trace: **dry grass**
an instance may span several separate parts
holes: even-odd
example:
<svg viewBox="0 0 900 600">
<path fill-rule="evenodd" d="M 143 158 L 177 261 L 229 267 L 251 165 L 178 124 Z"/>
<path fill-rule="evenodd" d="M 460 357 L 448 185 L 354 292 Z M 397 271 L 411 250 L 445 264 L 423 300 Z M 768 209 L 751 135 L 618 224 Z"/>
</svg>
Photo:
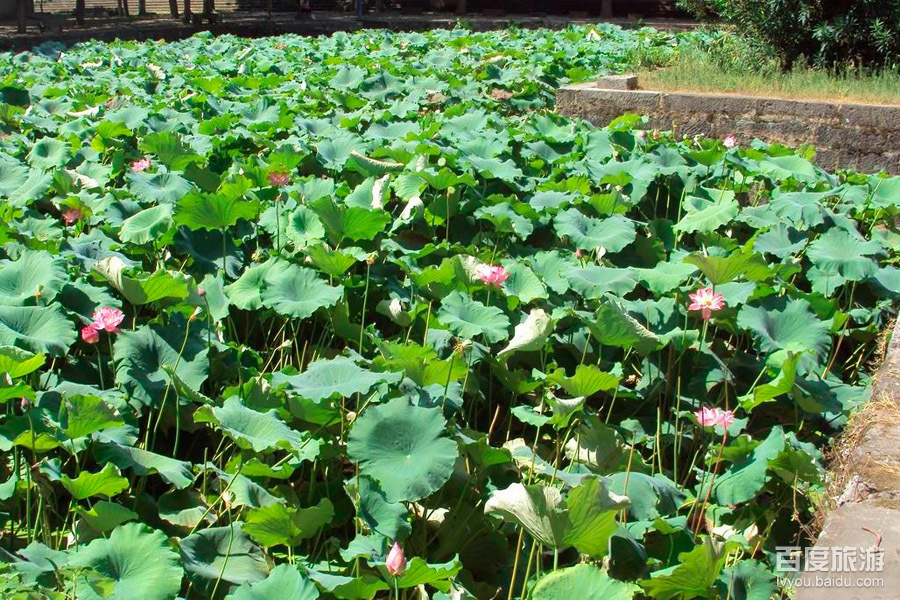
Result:
<svg viewBox="0 0 900 600">
<path fill-rule="evenodd" d="M 851 71 L 839 74 L 830 73 L 806 67 L 798 67 L 786 73 L 770 68 L 757 71 L 723 66 L 702 50 L 689 47 L 682 48 L 680 56 L 665 68 L 645 70 L 639 73 L 639 84 L 641 88 L 654 90 L 736 94 L 764 97 L 896 105 L 900 105 L 900 69 L 886 69 L 875 72 L 863 72 Z"/>
<path fill-rule="evenodd" d="M 877 473 L 882 478 L 900 481 L 900 469 L 895 465 L 876 460 L 867 455 L 863 464 L 859 464 L 859 455 L 857 451 L 866 435 L 873 427 L 896 427 L 900 422 L 900 405 L 895 399 L 882 394 L 872 398 L 861 410 L 851 416 L 841 435 L 826 453 L 826 460 L 829 470 L 829 477 L 822 497 L 817 507 L 813 520 L 805 529 L 806 534 L 817 534 L 823 526 L 826 515 L 837 506 L 835 500 L 843 494 L 855 475 L 862 469 L 869 475 Z M 876 378 L 900 378 L 900 373 L 895 372 L 894 366 L 885 361 L 888 344 L 895 325 L 892 321 L 885 329 L 885 333 L 879 338 L 877 356 L 881 357 L 881 365 L 873 365 Z"/>
</svg>

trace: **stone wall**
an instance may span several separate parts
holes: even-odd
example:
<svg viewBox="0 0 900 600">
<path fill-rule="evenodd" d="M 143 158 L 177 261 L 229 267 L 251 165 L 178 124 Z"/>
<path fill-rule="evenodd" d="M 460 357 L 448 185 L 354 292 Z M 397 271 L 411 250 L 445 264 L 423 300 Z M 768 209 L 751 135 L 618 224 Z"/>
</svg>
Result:
<svg viewBox="0 0 900 600">
<path fill-rule="evenodd" d="M 894 174 L 900 173 L 900 106 L 823 102 L 721 94 L 646 91 L 629 89 L 609 89 L 610 86 L 627 87 L 613 81 L 606 85 L 602 81 L 563 87 L 557 91 L 557 112 L 567 116 L 583 118 L 601 127 L 624 113 L 635 113 L 650 116 L 650 127 L 688 135 L 702 135 L 722 138 L 731 133 L 743 140 L 758 138 L 767 142 L 796 146 L 806 143 L 813 145 L 817 151 L 816 163 L 825 168 L 854 168 L 863 172 L 875 172 L 882 169 Z"/>
</svg>

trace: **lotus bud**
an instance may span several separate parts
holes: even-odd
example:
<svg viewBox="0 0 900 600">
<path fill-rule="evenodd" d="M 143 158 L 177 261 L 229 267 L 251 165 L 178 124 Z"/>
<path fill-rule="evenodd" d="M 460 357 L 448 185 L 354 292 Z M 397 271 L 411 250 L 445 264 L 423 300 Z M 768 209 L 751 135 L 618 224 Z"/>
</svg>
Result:
<svg viewBox="0 0 900 600">
<path fill-rule="evenodd" d="M 346 417 L 348 424 L 352 423 L 356 420 L 357 416 L 357 413 L 353 411 L 348 411 L 346 415 Z"/>
<path fill-rule="evenodd" d="M 203 309 L 200 307 L 196 307 L 190 316 L 188 320 L 192 322 L 196 321 L 199 316 L 202 312 Z"/>
<path fill-rule="evenodd" d="M 367 257 L 365 263 L 366 261 L 367 266 L 371 266 L 375 264 L 376 258 L 375 253 L 371 254 Z"/>
<path fill-rule="evenodd" d="M 92 326 L 88 326 L 81 329 L 81 336 L 84 342 L 88 344 L 95 344 L 99 342 L 99 332 Z"/>
<path fill-rule="evenodd" d="M 40 300 L 43 296 L 43 285 L 39 283 L 36 287 L 35 293 L 34 295 L 36 299 Z"/>
<path fill-rule="evenodd" d="M 201 286 L 197 286 L 197 292 L 200 297 L 204 297 L 206 296 L 206 292 L 205 287 Z"/>
<path fill-rule="evenodd" d="M 407 566 L 407 562 L 402 548 L 399 543 L 395 541 L 385 563 L 386 568 L 391 575 L 395 577 L 401 575 L 405 572 Z"/>
</svg>

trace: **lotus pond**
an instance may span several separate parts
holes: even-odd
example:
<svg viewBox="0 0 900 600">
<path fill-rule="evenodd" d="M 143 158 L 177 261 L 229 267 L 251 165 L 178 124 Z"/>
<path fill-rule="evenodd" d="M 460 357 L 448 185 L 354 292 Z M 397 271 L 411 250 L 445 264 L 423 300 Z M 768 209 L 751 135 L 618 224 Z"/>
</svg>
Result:
<svg viewBox="0 0 900 600">
<path fill-rule="evenodd" d="M 364 33 L 251 40 L 200 35 L 177 43 L 89 43 L 0 57 L 0 451 L 0 596 L 18 599 L 468 599 L 651 598 L 764 599 L 777 596 L 775 547 L 804 545 L 814 510 L 826 494 L 823 454 L 855 408 L 865 401 L 878 343 L 900 295 L 900 178 L 821 171 L 805 150 L 646 131 L 640 117 L 626 116 L 602 130 L 551 113 L 556 86 L 669 58 L 679 38 L 647 30 L 578 27 L 560 31 Z"/>
</svg>

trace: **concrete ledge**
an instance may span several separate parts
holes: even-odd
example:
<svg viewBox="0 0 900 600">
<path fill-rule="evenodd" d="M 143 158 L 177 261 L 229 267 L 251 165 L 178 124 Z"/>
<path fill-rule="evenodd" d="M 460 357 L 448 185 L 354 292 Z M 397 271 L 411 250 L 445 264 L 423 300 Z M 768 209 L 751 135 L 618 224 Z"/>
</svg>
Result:
<svg viewBox="0 0 900 600">
<path fill-rule="evenodd" d="M 627 77 L 562 87 L 557 92 L 557 112 L 566 116 L 585 119 L 601 127 L 625 113 L 635 113 L 649 116 L 649 128 L 674 131 L 678 134 L 697 135 L 722 138 L 731 134 L 746 142 L 754 138 L 795 147 L 808 143 L 817 149 L 817 163 L 827 169 L 852 168 L 864 172 L 886 171 L 893 174 L 900 174 L 900 106 L 851 103 L 836 103 L 738 95 L 659 91 L 632 89 Z"/>
</svg>

